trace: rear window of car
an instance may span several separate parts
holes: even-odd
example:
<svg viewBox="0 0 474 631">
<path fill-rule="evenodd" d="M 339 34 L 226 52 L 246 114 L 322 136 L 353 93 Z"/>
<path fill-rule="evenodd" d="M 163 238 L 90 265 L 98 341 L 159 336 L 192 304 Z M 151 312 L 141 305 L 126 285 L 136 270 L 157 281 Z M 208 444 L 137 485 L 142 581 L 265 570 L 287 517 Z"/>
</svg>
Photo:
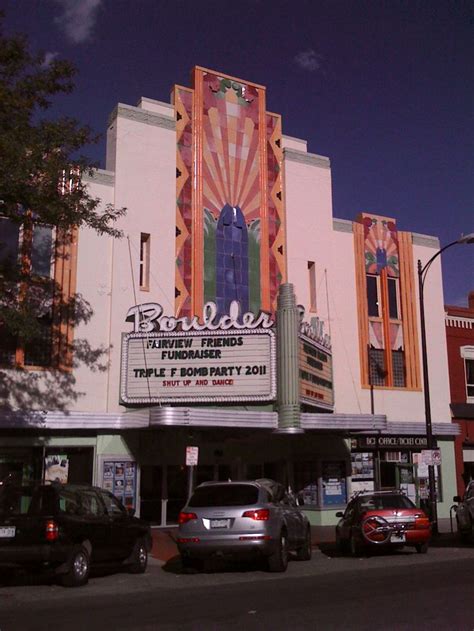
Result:
<svg viewBox="0 0 474 631">
<path fill-rule="evenodd" d="M 196 489 L 187 506 L 194 507 L 240 506 L 253 505 L 258 502 L 258 488 L 252 485 L 246 484 L 235 484 L 231 485 L 225 485 L 205 486 Z"/>
<path fill-rule="evenodd" d="M 415 508 L 415 505 L 405 496 L 396 494 L 392 495 L 382 495 L 364 496 L 359 499 L 359 508 L 363 511 L 377 510 L 394 509 L 408 509 Z"/>
<path fill-rule="evenodd" d="M 0 515 L 5 516 L 34 515 L 50 515 L 55 514 L 57 507 L 57 496 L 53 488 L 45 487 L 19 487 L 8 485 L 0 487 Z"/>
</svg>

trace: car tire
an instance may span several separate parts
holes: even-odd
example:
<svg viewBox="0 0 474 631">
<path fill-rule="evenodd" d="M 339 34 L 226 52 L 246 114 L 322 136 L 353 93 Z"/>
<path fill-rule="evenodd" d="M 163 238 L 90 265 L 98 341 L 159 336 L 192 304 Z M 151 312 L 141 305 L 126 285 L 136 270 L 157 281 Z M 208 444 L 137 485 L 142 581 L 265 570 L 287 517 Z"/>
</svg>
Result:
<svg viewBox="0 0 474 631">
<path fill-rule="evenodd" d="M 131 557 L 131 561 L 128 569 L 130 573 L 135 574 L 140 574 L 145 573 L 147 568 L 148 558 L 148 552 L 146 542 L 143 538 L 139 538 L 135 543 Z"/>
<path fill-rule="evenodd" d="M 357 538 L 355 537 L 354 533 L 352 533 L 349 541 L 349 545 L 350 553 L 352 557 L 360 557 L 363 553 L 363 549 L 361 544 Z"/>
<path fill-rule="evenodd" d="M 61 576 L 60 580 L 63 586 L 70 587 L 78 587 L 87 584 L 90 571 L 90 557 L 88 552 L 83 545 L 76 545 L 73 549 L 68 562 L 68 572 Z"/>
<path fill-rule="evenodd" d="M 421 544 L 416 544 L 415 547 L 417 553 L 422 554 L 426 554 L 428 550 L 428 543 L 425 543 Z"/>
<path fill-rule="evenodd" d="M 280 534 L 278 543 L 277 548 L 274 553 L 269 556 L 267 560 L 268 568 L 270 572 L 285 572 L 287 568 L 288 564 L 288 558 L 289 554 L 288 545 L 288 540 L 286 531 L 282 530 Z"/>
<path fill-rule="evenodd" d="M 312 555 L 311 532 L 310 528 L 308 527 L 306 532 L 304 544 L 296 550 L 296 556 L 297 560 L 304 561 L 308 561 L 311 559 Z"/>
</svg>

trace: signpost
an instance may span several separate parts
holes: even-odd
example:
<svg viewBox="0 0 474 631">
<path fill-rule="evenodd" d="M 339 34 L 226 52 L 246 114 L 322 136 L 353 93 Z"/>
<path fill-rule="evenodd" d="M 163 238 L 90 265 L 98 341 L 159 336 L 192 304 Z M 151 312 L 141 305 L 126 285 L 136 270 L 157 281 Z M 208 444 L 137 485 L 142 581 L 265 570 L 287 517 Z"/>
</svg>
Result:
<svg viewBox="0 0 474 631">
<path fill-rule="evenodd" d="M 186 446 L 186 464 L 188 468 L 188 490 L 187 499 L 189 500 L 191 496 L 193 491 L 194 471 L 194 466 L 197 466 L 198 462 L 199 452 L 199 448 L 196 446 Z"/>
<path fill-rule="evenodd" d="M 441 464 L 441 453 L 440 449 L 428 449 L 426 450 L 422 450 L 422 460 L 425 465 L 432 466 L 437 466 Z"/>
</svg>

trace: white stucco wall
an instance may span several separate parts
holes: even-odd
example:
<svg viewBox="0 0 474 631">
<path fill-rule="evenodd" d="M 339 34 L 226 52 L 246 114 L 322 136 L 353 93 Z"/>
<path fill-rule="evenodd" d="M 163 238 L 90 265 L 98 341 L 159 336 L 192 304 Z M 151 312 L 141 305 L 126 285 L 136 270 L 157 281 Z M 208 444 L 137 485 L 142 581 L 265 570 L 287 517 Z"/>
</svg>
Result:
<svg viewBox="0 0 474 631">
<path fill-rule="evenodd" d="M 315 314 L 325 321 L 325 331 L 331 333 L 334 365 L 335 411 L 339 413 L 371 413 L 370 389 L 361 387 L 355 273 L 354 243 L 351 222 L 333 219 L 329 160 L 325 166 L 322 157 L 309 154 L 307 160 L 299 151 L 286 151 L 285 165 L 288 280 L 294 284 L 297 301 L 306 307 L 306 320 Z M 432 416 L 433 422 L 451 422 L 449 407 L 449 389 L 446 344 L 444 332 L 444 313 L 440 259 L 433 263 L 426 283 L 425 300 Z M 410 421 L 425 422 L 424 392 L 383 389 L 374 389 L 374 412 L 387 415 L 387 422 Z M 424 263 L 440 248 L 437 239 L 418 237 L 414 235 L 414 269 L 418 258 Z M 309 281 L 307 265 L 308 261 L 316 262 L 317 314 L 309 313 Z M 410 227 L 398 225 L 404 231 Z"/>
<path fill-rule="evenodd" d="M 78 391 L 86 393 L 73 405 L 77 410 L 110 412 L 119 411 L 120 352 L 122 332 L 131 330 L 131 325 L 125 322 L 127 310 L 136 303 L 159 302 L 169 314 L 174 312 L 175 254 L 176 139 L 172 106 L 149 99 L 141 99 L 138 107 L 119 105 L 108 129 L 107 166 L 115 169 L 106 183 L 100 177 L 89 184 L 91 193 L 118 207 L 125 206 L 128 214 L 117 225 L 125 232 L 122 240 L 100 237 L 91 231 L 82 231 L 79 240 L 77 290 L 90 302 L 93 312 L 91 322 L 76 327 L 76 339 L 87 338 L 93 347 L 112 347 L 109 354 L 110 366 L 107 372 L 93 372 L 84 365 L 75 370 Z M 316 316 L 324 320 L 326 332 L 332 334 L 336 413 L 370 413 L 370 391 L 360 387 L 359 347 L 354 262 L 354 242 L 351 222 L 333 219 L 330 163 L 328 158 L 307 152 L 305 141 L 285 137 L 284 167 L 287 244 L 288 281 L 294 284 L 297 301 L 306 307 L 306 319 Z M 441 270 L 439 258 L 430 270 L 426 285 L 425 299 L 433 422 L 450 422 L 449 393 Z M 424 421 L 424 393 L 375 389 L 375 413 L 386 415 L 388 421 Z M 140 236 L 142 232 L 151 234 L 151 260 L 150 291 L 140 291 L 138 284 Z M 439 245 L 436 239 L 414 236 L 414 259 L 428 260 Z M 317 312 L 310 312 L 308 260 L 316 263 Z M 411 227 L 399 225 L 399 229 L 406 230 Z"/>
</svg>

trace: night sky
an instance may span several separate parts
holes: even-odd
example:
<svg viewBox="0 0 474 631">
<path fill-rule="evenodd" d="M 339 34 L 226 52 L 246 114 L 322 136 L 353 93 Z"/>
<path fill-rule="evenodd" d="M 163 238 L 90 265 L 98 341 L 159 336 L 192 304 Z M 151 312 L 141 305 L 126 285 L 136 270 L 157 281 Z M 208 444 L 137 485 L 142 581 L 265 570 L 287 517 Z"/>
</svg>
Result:
<svg viewBox="0 0 474 631">
<path fill-rule="evenodd" d="M 24 32 L 35 49 L 72 61 L 79 70 L 74 93 L 56 98 L 52 113 L 73 116 L 100 132 L 106 131 L 107 119 L 117 102 L 135 105 L 141 96 L 167 101 L 173 83 L 189 85 L 192 66 L 199 65 L 267 86 L 267 110 L 282 114 L 284 134 L 308 140 L 308 151 L 330 157 L 332 165 L 334 217 L 353 220 L 360 210 L 395 217 L 399 229 L 439 236 L 442 246 L 474 230 L 474 3 L 460 0 L 326 0 L 220 0 L 3 0 L 6 33 Z M 466 305 L 468 290 L 474 290 L 474 245 L 457 245 L 443 255 L 445 303 Z M 104 167 L 105 140 L 87 152 Z"/>
</svg>

